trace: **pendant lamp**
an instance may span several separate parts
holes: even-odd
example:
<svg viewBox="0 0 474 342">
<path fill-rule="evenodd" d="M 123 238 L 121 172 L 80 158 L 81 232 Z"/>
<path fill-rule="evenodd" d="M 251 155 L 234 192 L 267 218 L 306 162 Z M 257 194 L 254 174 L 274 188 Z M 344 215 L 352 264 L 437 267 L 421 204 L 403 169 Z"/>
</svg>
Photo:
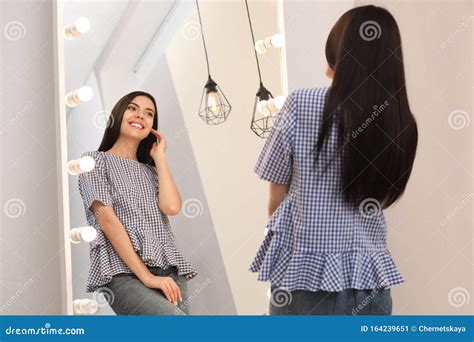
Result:
<svg viewBox="0 0 474 342">
<path fill-rule="evenodd" d="M 283 106 L 285 98 L 282 96 L 273 97 L 272 93 L 264 86 L 262 79 L 258 56 L 255 47 L 256 46 L 249 8 L 247 0 L 245 0 L 252 41 L 252 46 L 254 50 L 255 56 L 259 79 L 259 87 L 257 91 L 253 109 L 253 113 L 250 128 L 255 134 L 261 138 L 266 138 L 270 133 L 278 112 Z"/>
<path fill-rule="evenodd" d="M 232 108 L 224 93 L 216 82 L 211 78 L 210 69 L 207 49 L 204 35 L 201 15 L 198 0 L 195 0 L 199 18 L 201 35 L 205 54 L 208 74 L 208 79 L 203 90 L 198 114 L 207 125 L 217 125 L 226 121 L 230 113 Z"/>
</svg>

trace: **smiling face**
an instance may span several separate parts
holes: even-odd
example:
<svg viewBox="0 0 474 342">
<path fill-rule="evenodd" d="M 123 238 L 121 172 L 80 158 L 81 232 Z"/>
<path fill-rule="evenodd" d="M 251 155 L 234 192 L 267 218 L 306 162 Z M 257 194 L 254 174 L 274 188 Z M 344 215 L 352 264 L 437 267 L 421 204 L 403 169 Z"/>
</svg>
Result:
<svg viewBox="0 0 474 342">
<path fill-rule="evenodd" d="M 156 109 L 152 101 L 147 96 L 137 96 L 129 103 L 124 113 L 121 126 L 121 135 L 132 137 L 141 141 L 147 137 L 153 127 L 154 118 L 156 114 Z"/>
</svg>

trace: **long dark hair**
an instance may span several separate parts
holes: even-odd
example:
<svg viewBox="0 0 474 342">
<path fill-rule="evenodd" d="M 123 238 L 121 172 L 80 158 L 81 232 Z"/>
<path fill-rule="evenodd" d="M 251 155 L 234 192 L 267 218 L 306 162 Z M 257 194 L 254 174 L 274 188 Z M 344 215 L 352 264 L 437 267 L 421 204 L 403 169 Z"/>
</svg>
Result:
<svg viewBox="0 0 474 342">
<path fill-rule="evenodd" d="M 102 141 L 97 151 L 107 151 L 115 144 L 120 134 L 120 130 L 124 113 L 130 103 L 136 96 L 146 96 L 153 102 L 156 113 L 153 120 L 153 127 L 156 131 L 158 128 L 158 112 L 155 99 L 152 95 L 142 91 L 134 91 L 124 96 L 115 104 L 109 117 Z M 150 165 L 155 166 L 154 160 L 149 153 L 153 143 L 157 141 L 157 137 L 150 133 L 147 138 L 143 139 L 140 143 L 137 150 L 137 158 L 139 162 Z"/>
<path fill-rule="evenodd" d="M 328 37 L 326 45 L 326 56 L 328 64 L 334 71 L 333 81 L 328 91 L 323 115 L 323 119 L 316 146 L 318 157 L 326 143 L 330 127 L 334 123 L 337 128 L 339 149 L 343 155 L 343 167 L 342 182 L 344 198 L 353 203 L 359 203 L 364 199 L 371 198 L 377 200 L 383 209 L 389 207 L 403 194 L 410 176 L 415 157 L 418 137 L 417 126 L 409 107 L 405 83 L 404 68 L 399 28 L 393 16 L 385 9 L 370 5 L 354 8 L 348 11 L 336 22 Z"/>
</svg>

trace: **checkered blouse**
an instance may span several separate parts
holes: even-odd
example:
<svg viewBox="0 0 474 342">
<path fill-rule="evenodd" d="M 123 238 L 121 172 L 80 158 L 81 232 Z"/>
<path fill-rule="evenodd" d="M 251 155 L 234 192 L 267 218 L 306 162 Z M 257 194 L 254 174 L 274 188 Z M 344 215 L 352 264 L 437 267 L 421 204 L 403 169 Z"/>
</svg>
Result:
<svg viewBox="0 0 474 342">
<path fill-rule="evenodd" d="M 314 163 L 314 149 L 322 119 L 323 108 L 328 88 L 297 89 L 290 94 L 281 111 L 259 157 L 254 170 L 261 179 L 281 184 L 289 184 L 289 192 L 267 222 L 268 233 L 260 247 L 250 267 L 251 272 L 259 272 L 258 281 L 271 281 L 271 284 L 291 291 L 299 289 L 313 291 L 321 290 L 335 292 L 348 288 L 361 289 L 371 289 L 379 287 L 387 287 L 404 282 L 396 267 L 386 246 L 386 224 L 383 213 L 374 199 L 367 199 L 357 206 L 348 204 L 341 194 L 342 157 L 337 148 L 336 123 L 331 126 L 328 137 L 328 148 L 321 151 L 320 158 Z"/>
<path fill-rule="evenodd" d="M 113 275 L 120 273 L 133 273 L 130 269 L 121 259 L 100 227 L 95 215 L 90 209 L 91 204 L 96 200 L 112 207 L 125 228 L 129 236 L 134 249 L 146 265 L 153 266 L 158 266 L 165 269 L 171 266 L 177 266 L 179 275 L 183 275 L 188 279 L 193 278 L 197 273 L 177 250 L 168 218 L 158 207 L 158 178 L 156 168 L 134 160 L 99 151 L 84 152 L 81 156 L 90 156 L 96 160 L 95 168 L 91 171 L 80 174 L 78 181 L 79 190 L 84 202 L 84 207 L 88 224 L 96 228 L 98 234 L 96 239 L 90 243 L 90 265 L 87 283 L 86 292 L 92 292 L 111 281 Z"/>
</svg>

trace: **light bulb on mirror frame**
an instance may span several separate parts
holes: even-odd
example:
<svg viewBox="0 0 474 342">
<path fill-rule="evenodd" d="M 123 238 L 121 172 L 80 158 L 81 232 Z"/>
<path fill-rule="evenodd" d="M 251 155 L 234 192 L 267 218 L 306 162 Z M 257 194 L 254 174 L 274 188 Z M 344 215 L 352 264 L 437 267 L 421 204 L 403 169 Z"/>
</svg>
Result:
<svg viewBox="0 0 474 342">
<path fill-rule="evenodd" d="M 71 243 L 76 244 L 78 244 L 82 242 L 90 242 L 95 240 L 97 236 L 97 231 L 94 227 L 88 226 L 84 226 L 86 227 L 80 227 L 71 229 L 70 232 L 70 239 Z"/>
<path fill-rule="evenodd" d="M 261 138 L 267 138 L 273 127 L 274 119 L 276 119 L 278 112 L 283 108 L 286 98 L 287 97 L 280 95 L 274 98 L 270 91 L 264 87 L 262 83 L 261 83 L 256 95 L 254 106 L 254 110 L 251 123 L 251 129 L 255 134 Z"/>
<path fill-rule="evenodd" d="M 260 40 L 255 43 L 255 47 L 256 51 L 260 54 L 263 54 L 269 51 L 270 49 L 275 48 L 280 48 L 284 46 L 285 44 L 284 36 L 280 34 L 276 34 L 271 37 L 268 37 L 262 40 Z"/>
<path fill-rule="evenodd" d="M 89 315 L 94 314 L 98 312 L 100 308 L 98 303 L 94 300 L 86 298 L 82 299 L 77 299 L 73 301 L 73 305 L 74 313 L 80 315 Z"/>
<path fill-rule="evenodd" d="M 253 109 L 253 113 L 251 123 L 251 129 L 255 134 L 261 138 L 266 138 L 269 134 L 273 125 L 273 113 L 269 110 L 268 103 L 269 100 L 273 99 L 273 96 L 269 90 L 261 83 L 256 95 Z"/>
<path fill-rule="evenodd" d="M 280 96 L 266 100 L 259 101 L 257 107 L 258 112 L 264 115 L 264 116 L 268 116 L 272 113 L 276 113 L 280 111 L 283 106 L 285 101 L 285 97 L 280 95 Z"/>
<path fill-rule="evenodd" d="M 276 48 L 281 48 L 285 46 L 285 40 L 283 35 L 281 34 L 276 34 L 271 37 L 271 45 Z"/>
<path fill-rule="evenodd" d="M 278 111 L 282 109 L 286 100 L 286 96 L 282 95 L 278 95 L 280 96 L 276 96 L 274 100 L 275 107 L 279 110 Z"/>
<path fill-rule="evenodd" d="M 78 159 L 72 160 L 68 162 L 67 167 L 68 173 L 73 176 L 74 176 L 78 175 L 82 173 L 91 171 L 95 166 L 95 159 L 90 156 L 85 156 Z"/>
<path fill-rule="evenodd" d="M 64 37 L 69 40 L 72 40 L 84 34 L 90 30 L 90 23 L 89 19 L 83 17 L 79 17 L 73 24 L 69 25 L 64 28 Z"/>
<path fill-rule="evenodd" d="M 265 44 L 264 40 L 260 40 L 255 43 L 255 49 L 259 54 L 263 54 L 267 52 L 268 50 L 265 45 Z"/>
<path fill-rule="evenodd" d="M 270 112 L 274 113 L 278 112 L 282 109 L 285 102 L 285 97 L 281 95 L 280 95 L 268 100 L 267 105 Z"/>
<path fill-rule="evenodd" d="M 75 107 L 79 105 L 80 104 L 87 102 L 91 100 L 93 96 L 93 91 L 91 87 L 87 86 L 83 86 L 78 89 L 73 91 L 66 94 L 65 99 L 66 105 L 70 107 Z"/>
</svg>

